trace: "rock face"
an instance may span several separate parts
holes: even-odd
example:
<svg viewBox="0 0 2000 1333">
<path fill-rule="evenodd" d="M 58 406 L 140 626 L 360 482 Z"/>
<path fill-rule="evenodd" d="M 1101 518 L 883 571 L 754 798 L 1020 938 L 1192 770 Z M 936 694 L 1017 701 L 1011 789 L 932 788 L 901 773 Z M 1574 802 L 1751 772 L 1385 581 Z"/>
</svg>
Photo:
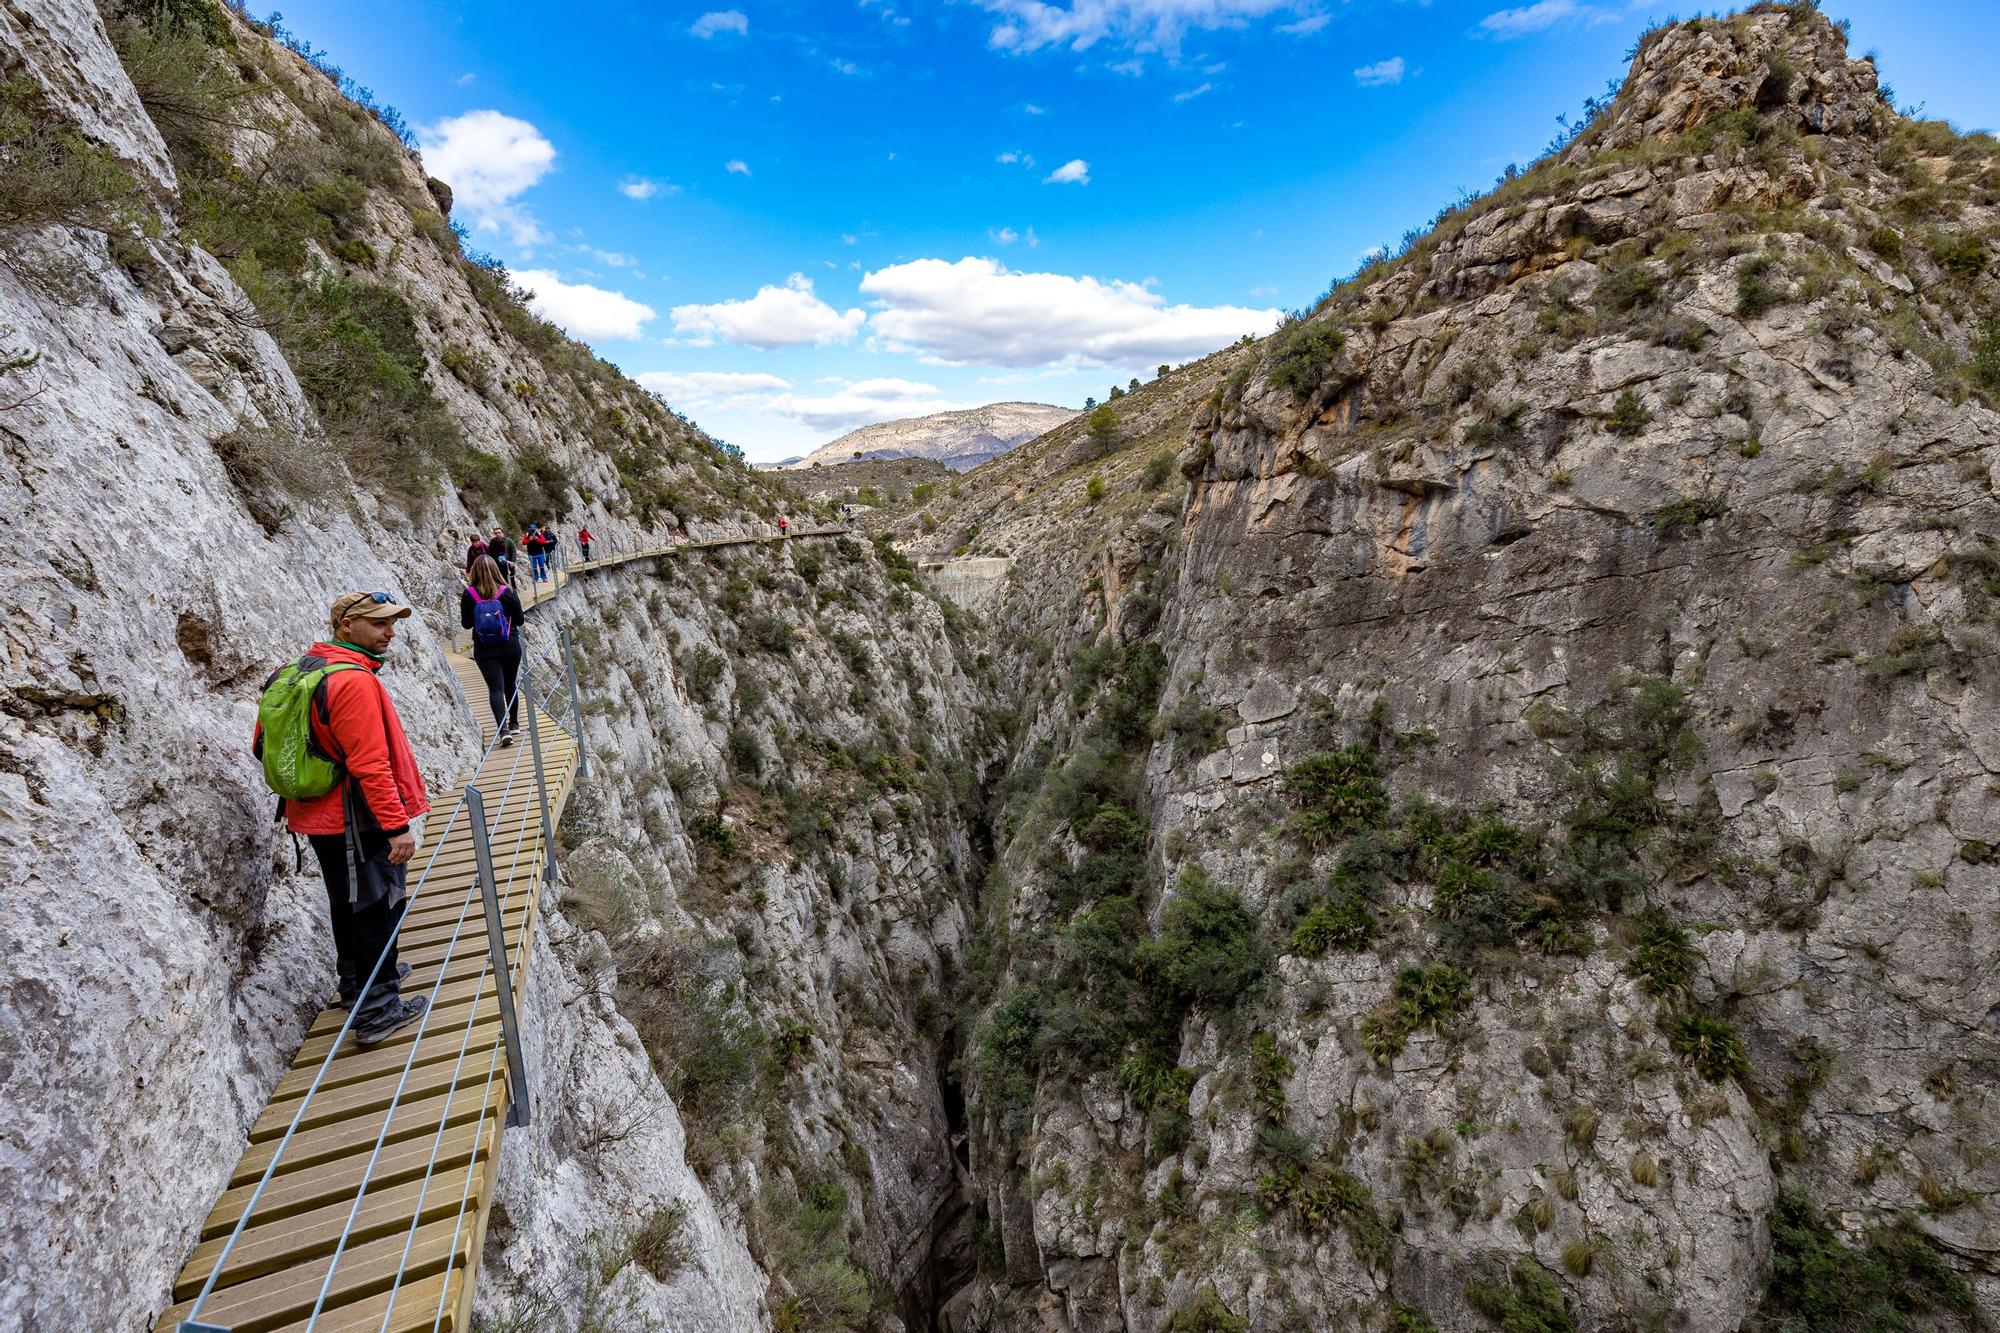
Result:
<svg viewBox="0 0 2000 1333">
<path fill-rule="evenodd" d="M 768 525 L 791 501 L 722 456 L 701 432 L 525 310 L 494 274 L 461 255 L 417 160 L 318 70 L 221 6 L 92 6 L 85 0 L 12 0 L 0 8 L 0 74 L 40 90 L 34 130 L 61 125 L 68 136 L 16 161 L 55 164 L 97 191 L 0 229 L 0 485 L 16 535 L 6 548 L 0 722 L 0 1199 L 0 1327 L 148 1328 L 269 1093 L 334 984 L 319 881 L 297 873 L 247 746 L 260 681 L 316 637 L 333 596 L 353 588 L 396 590 L 415 606 L 385 675 L 433 790 L 470 768 L 475 734 L 442 655 L 466 532 L 545 516 L 591 527 L 603 553 Z M 528 1004 L 534 1127 L 508 1133 L 479 1303 L 528 1327 L 754 1328 L 798 1308 L 927 1312 L 960 1261 L 938 1235 L 959 1200 L 941 995 L 965 955 L 962 881 L 977 871 L 969 814 L 989 739 L 973 715 L 985 686 L 962 667 L 964 626 L 868 542 L 824 540 L 754 555 L 590 576 L 530 626 L 531 643 L 565 618 L 581 644 L 593 772 L 561 834 L 568 877 L 547 908 Z M 120 60 L 178 42 L 175 96 L 146 103 Z M 366 334 L 328 361 L 297 330 L 339 300 Z M 226 95 L 228 140 L 180 157 L 198 130 L 172 113 Z M 295 182 L 284 209 L 216 205 L 243 182 Z"/>
<path fill-rule="evenodd" d="M 1177 460 L 1187 488 L 1175 515 L 1120 498 L 1140 448 L 1095 460 L 1037 444 L 1015 454 L 1012 494 L 963 485 L 929 541 L 950 548 L 961 523 L 1015 567 L 990 611 L 1003 677 L 1027 681 L 1029 710 L 1012 801 L 982 923 L 1004 958 L 973 993 L 974 1210 L 995 1242 L 952 1327 L 1104 1329 L 1362 1327 L 1741 1327 L 1760 1309 L 1773 1254 L 1891 1252 L 1897 1297 L 1840 1279 L 1813 1299 L 1905 1301 L 1923 1327 L 1962 1328 L 2000 1313 L 1993 1051 L 2000 1038 L 1994 613 L 2000 552 L 2000 330 L 1985 240 L 2000 215 L 2000 145 L 1896 117 L 1835 28 L 1808 8 L 1764 7 L 1649 33 L 1622 91 L 1563 152 L 1504 182 L 1208 383 Z M 1769 1291 L 1768 1318 L 1797 1315 L 1798 1286 Z"/>
<path fill-rule="evenodd" d="M 937 460 L 955 471 L 964 471 L 989 460 L 1075 416 L 1074 410 L 1048 404 L 1009 402 L 874 424 L 860 428 L 816 449 L 788 467 L 793 470 L 860 460 L 882 460 L 909 457 Z"/>
</svg>

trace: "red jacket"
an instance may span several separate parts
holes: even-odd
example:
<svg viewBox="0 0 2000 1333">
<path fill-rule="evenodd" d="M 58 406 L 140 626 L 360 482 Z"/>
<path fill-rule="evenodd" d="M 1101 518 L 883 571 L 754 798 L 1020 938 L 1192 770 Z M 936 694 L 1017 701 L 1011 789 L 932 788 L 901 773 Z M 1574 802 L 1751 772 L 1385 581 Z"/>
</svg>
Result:
<svg viewBox="0 0 2000 1333">
<path fill-rule="evenodd" d="M 576 534 L 576 540 L 580 543 L 585 544 L 589 544 L 593 539 L 587 528 L 579 530 Z"/>
<path fill-rule="evenodd" d="M 407 830 L 412 820 L 430 809 L 425 786 L 396 710 L 385 688 L 374 678 L 381 665 L 362 651 L 319 641 L 308 652 L 332 663 L 351 663 L 367 670 L 333 672 L 326 680 L 327 721 L 323 723 L 316 708 L 309 717 L 313 739 L 323 752 L 343 761 L 367 808 L 357 812 L 364 830 L 371 822 L 392 837 Z M 343 833 L 342 783 L 327 794 L 307 800 L 286 802 L 287 826 L 299 835 Z"/>
</svg>

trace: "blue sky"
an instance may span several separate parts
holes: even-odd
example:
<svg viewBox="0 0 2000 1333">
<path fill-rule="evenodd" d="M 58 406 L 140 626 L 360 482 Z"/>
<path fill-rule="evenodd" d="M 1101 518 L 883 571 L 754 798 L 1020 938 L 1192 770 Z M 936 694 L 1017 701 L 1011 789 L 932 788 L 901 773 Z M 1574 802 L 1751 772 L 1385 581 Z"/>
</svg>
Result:
<svg viewBox="0 0 2000 1333">
<path fill-rule="evenodd" d="M 1620 74 L 1635 35 L 1672 9 L 1612 0 L 1541 0 L 1521 6 L 1379 0 L 985 0 L 917 5 L 898 0 L 714 1 L 731 7 L 399 0 L 393 10 L 341 0 L 294 1 L 283 20 L 420 129 L 429 168 L 457 187 L 456 217 L 532 291 L 541 310 L 758 462 L 802 452 L 862 423 L 1008 398 L 1069 404 L 1270 326 L 1280 310 L 1306 305 L 1363 255 L 1542 150 L 1566 113 Z M 1899 97 L 1971 129 L 2000 124 L 2000 98 L 1988 73 L 1990 16 L 1970 0 L 1907 5 L 1874 0 L 1828 10 L 1853 21 L 1852 54 L 1873 50 Z"/>
</svg>

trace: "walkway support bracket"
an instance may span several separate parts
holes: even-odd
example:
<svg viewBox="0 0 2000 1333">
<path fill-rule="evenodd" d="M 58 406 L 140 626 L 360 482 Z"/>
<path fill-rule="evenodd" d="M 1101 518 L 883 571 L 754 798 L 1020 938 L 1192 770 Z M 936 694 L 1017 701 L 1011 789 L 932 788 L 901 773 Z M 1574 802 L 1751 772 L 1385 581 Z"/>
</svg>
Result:
<svg viewBox="0 0 2000 1333">
<path fill-rule="evenodd" d="M 553 888 L 557 877 L 556 849 L 539 728 L 540 709 L 535 706 L 528 655 L 523 652 L 519 690 L 529 701 L 529 729 L 544 848 L 542 877 L 546 886 Z"/>
<path fill-rule="evenodd" d="M 585 727 L 580 705 L 570 637 L 567 627 L 563 627 L 559 633 L 570 705 L 575 724 L 578 764 L 577 775 L 580 781 L 587 781 L 589 777 L 587 744 L 584 735 Z"/>
<path fill-rule="evenodd" d="M 483 901 L 489 948 L 489 957 L 496 984 L 510 1083 L 510 1106 L 506 1123 L 508 1127 L 525 1127 L 530 1121 L 529 1091 L 519 1025 L 497 881 L 493 869 L 489 831 L 485 817 L 483 796 L 475 785 L 465 789 L 464 798 L 471 823 L 479 885 Z"/>
</svg>

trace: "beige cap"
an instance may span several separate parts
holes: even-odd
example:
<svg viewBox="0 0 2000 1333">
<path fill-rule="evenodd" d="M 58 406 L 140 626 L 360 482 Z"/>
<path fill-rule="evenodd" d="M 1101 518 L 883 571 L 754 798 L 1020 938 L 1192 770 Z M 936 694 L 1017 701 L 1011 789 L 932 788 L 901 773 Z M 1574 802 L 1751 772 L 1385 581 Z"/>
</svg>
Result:
<svg viewBox="0 0 2000 1333">
<path fill-rule="evenodd" d="M 363 618 L 381 620 L 398 619 L 412 615 L 412 608 L 396 602 L 390 593 L 358 591 L 345 594 L 335 599 L 330 608 L 330 624 L 337 628 L 343 618 Z"/>
</svg>

